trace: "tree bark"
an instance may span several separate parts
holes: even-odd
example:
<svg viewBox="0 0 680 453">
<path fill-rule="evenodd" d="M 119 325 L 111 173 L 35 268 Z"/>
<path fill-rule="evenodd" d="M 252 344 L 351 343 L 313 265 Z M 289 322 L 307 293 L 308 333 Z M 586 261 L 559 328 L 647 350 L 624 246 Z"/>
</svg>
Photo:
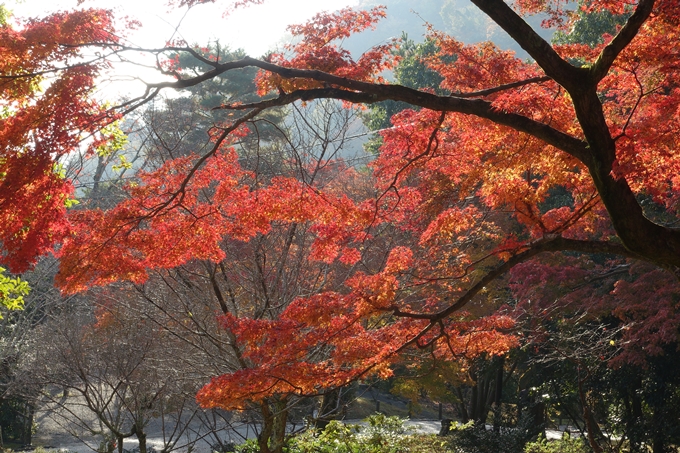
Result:
<svg viewBox="0 0 680 453">
<path fill-rule="evenodd" d="M 26 410 L 25 411 L 22 429 L 21 441 L 23 445 L 31 445 L 32 441 L 33 427 L 35 408 L 32 403 L 27 402 L 25 405 Z"/>
<path fill-rule="evenodd" d="M 282 453 L 286 442 L 286 431 L 288 411 L 287 406 L 287 399 L 282 398 L 277 400 L 274 405 L 275 409 L 271 442 L 271 453 Z"/>
<path fill-rule="evenodd" d="M 502 403 L 503 381 L 505 360 L 505 356 L 500 356 L 497 361 L 498 361 L 495 380 L 495 386 L 493 406 L 493 410 L 494 418 L 493 423 L 494 431 L 500 432 L 500 430 L 502 419 Z"/>
<path fill-rule="evenodd" d="M 340 402 L 340 395 L 341 389 L 337 388 L 324 393 L 319 411 L 319 413 L 315 423 L 316 428 L 321 429 L 325 428 L 331 420 L 337 417 L 338 413 L 338 409 Z"/>
<path fill-rule="evenodd" d="M 588 442 L 594 453 L 602 453 L 603 449 L 597 439 L 597 435 L 600 431 L 596 421 L 595 420 L 589 405 L 583 385 L 587 378 L 587 376 L 582 378 L 579 370 L 578 385 L 579 398 L 582 406 L 584 419 L 586 427 Z"/>
<path fill-rule="evenodd" d="M 282 453 L 285 442 L 286 429 L 288 412 L 287 405 L 287 399 L 283 398 L 278 398 L 275 400 L 264 400 L 260 405 L 261 411 L 263 418 L 262 425 L 262 429 L 258 438 L 258 444 L 261 453 Z"/>
</svg>

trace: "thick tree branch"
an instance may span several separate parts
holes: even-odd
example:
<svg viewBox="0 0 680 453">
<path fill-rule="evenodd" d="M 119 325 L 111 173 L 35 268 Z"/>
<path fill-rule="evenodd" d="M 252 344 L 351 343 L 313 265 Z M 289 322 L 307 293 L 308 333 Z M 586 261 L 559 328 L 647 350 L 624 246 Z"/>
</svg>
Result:
<svg viewBox="0 0 680 453">
<path fill-rule="evenodd" d="M 185 79 L 181 79 L 173 81 L 160 82 L 146 84 L 151 89 L 156 88 L 161 89 L 165 88 L 180 89 L 192 87 L 197 85 L 205 81 L 210 80 L 231 70 L 245 68 L 251 66 L 258 66 L 253 64 L 253 61 L 259 61 L 248 57 L 242 59 L 225 63 L 217 64 L 212 63 L 213 68 L 199 75 Z M 177 50 L 176 48 L 170 48 Z"/>
<path fill-rule="evenodd" d="M 547 125 L 518 114 L 500 111 L 492 107 L 490 102 L 480 99 L 467 99 L 465 98 L 482 96 L 532 83 L 549 80 L 545 77 L 538 77 L 505 85 L 474 93 L 466 93 L 459 96 L 440 96 L 399 85 L 392 85 L 358 81 L 317 70 L 287 68 L 261 60 L 246 57 L 240 60 L 214 65 L 212 69 L 198 76 L 179 80 L 147 84 L 147 91 L 156 94 L 165 88 L 180 89 L 192 87 L 232 70 L 252 66 L 272 72 L 289 79 L 301 78 L 325 82 L 348 90 L 330 88 L 322 89 L 300 90 L 279 96 L 278 98 L 251 104 L 224 106 L 220 108 L 231 109 L 268 108 L 287 105 L 298 100 L 306 101 L 324 98 L 331 98 L 354 103 L 373 103 L 385 100 L 398 100 L 417 106 L 439 111 L 448 111 L 474 115 L 507 126 L 534 136 L 557 148 L 566 152 L 578 159 L 588 166 L 590 154 L 584 142 Z M 173 48 L 176 52 L 181 49 Z"/>
<path fill-rule="evenodd" d="M 591 162 L 586 143 L 545 124 L 515 113 L 505 112 L 495 109 L 490 101 L 479 99 L 465 99 L 454 96 L 440 96 L 399 85 L 375 84 L 350 80 L 317 71 L 283 69 L 285 74 L 292 74 L 292 78 L 303 77 L 343 86 L 354 91 L 336 88 L 328 88 L 304 90 L 298 90 L 291 93 L 283 94 L 276 98 L 249 104 L 223 106 L 220 108 L 229 109 L 269 108 L 289 104 L 298 100 L 307 101 L 326 98 L 342 100 L 347 102 L 368 104 L 388 100 L 402 101 L 417 106 L 437 111 L 455 112 L 477 116 L 531 135 L 573 156 L 588 166 Z"/>
<path fill-rule="evenodd" d="M 529 25 L 502 0 L 470 0 L 506 32 L 533 58 L 546 74 L 568 90 L 581 84 L 581 80 L 587 74 L 586 70 L 575 67 L 560 57 L 550 44 L 546 41 Z"/>
<path fill-rule="evenodd" d="M 591 68 L 590 71 L 591 80 L 597 83 L 605 77 L 614 61 L 624 48 L 631 42 L 650 15 L 654 5 L 654 0 L 641 0 L 637 6 L 636 10 L 619 32 L 608 45 L 604 48 Z"/>
</svg>

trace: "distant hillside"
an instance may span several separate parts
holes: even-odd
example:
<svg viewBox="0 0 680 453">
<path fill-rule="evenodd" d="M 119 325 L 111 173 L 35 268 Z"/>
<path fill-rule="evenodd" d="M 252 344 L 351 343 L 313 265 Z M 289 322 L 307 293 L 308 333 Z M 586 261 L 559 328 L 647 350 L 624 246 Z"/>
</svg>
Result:
<svg viewBox="0 0 680 453">
<path fill-rule="evenodd" d="M 514 50 L 520 58 L 528 58 L 527 54 L 503 31 L 485 15 L 467 0 L 420 0 L 416 2 L 412 0 L 359 0 L 358 8 L 368 8 L 378 5 L 386 5 L 388 17 L 379 23 L 377 29 L 351 37 L 344 43 L 344 47 L 351 51 L 354 56 L 359 55 L 375 45 L 385 42 L 394 37 L 400 37 L 404 31 L 410 38 L 417 42 L 423 41 L 426 31 L 425 22 L 432 24 L 436 29 L 444 31 L 466 43 L 475 43 L 483 41 L 492 41 L 500 48 Z M 541 29 L 540 24 L 542 19 L 538 17 L 530 17 L 528 21 L 542 36 L 549 39 L 552 34 L 551 30 Z"/>
</svg>

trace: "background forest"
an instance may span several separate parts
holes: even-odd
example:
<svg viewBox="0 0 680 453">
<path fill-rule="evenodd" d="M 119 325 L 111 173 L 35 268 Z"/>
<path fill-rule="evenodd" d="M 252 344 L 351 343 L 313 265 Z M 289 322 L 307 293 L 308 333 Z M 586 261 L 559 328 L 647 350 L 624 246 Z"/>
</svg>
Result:
<svg viewBox="0 0 680 453">
<path fill-rule="evenodd" d="M 455 452 L 672 452 L 680 447 L 680 233 L 678 229 L 680 97 L 678 70 L 680 8 L 672 0 L 582 0 L 577 4 L 554 1 L 453 0 L 413 2 L 393 0 L 318 15 L 307 23 L 290 27 L 291 43 L 258 59 L 219 43 L 170 42 L 162 49 L 143 49 L 125 41 L 125 26 L 110 11 L 85 8 L 16 24 L 3 6 L 0 17 L 0 143 L 0 447 L 17 449 L 33 442 L 46 419 L 101 453 L 200 450 L 254 452 L 450 451 Z M 115 100 L 96 99 L 97 77 L 134 52 L 152 55 L 165 81 L 149 83 L 143 95 Z M 393 415 L 442 420 L 440 436 L 412 433 Z M 559 441 L 546 442 L 545 431 L 569 432 Z M 204 1 L 180 1 L 174 7 L 200 7 Z M 362 427 L 336 421 L 367 417 Z"/>
</svg>

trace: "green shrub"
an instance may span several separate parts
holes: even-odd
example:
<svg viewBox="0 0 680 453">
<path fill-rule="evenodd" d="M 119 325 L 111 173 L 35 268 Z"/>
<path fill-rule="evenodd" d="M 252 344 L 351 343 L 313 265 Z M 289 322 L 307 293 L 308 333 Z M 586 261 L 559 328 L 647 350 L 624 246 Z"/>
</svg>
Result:
<svg viewBox="0 0 680 453">
<path fill-rule="evenodd" d="M 401 438 L 398 444 L 398 452 L 403 453 L 456 453 L 452 448 L 450 440 L 433 434 L 413 434 Z"/>
<path fill-rule="evenodd" d="M 260 451 L 258 444 L 257 439 L 247 439 L 244 443 L 239 445 L 234 448 L 237 453 L 259 453 Z"/>
<path fill-rule="evenodd" d="M 355 425 L 347 425 L 339 421 L 332 421 L 320 432 L 309 430 L 291 439 L 288 446 L 288 453 L 395 453 L 403 451 L 399 445 L 407 430 L 404 426 L 404 420 L 397 417 L 388 417 L 382 414 L 374 414 L 366 418 L 367 426 Z"/>
<path fill-rule="evenodd" d="M 492 430 L 488 430 L 482 425 L 476 425 L 472 422 L 461 424 L 456 422 L 452 424 L 448 435 L 452 449 L 459 453 L 523 453 L 525 445 L 534 435 L 535 430 L 531 425 L 531 421 L 528 419 L 520 422 L 517 427 L 509 428 L 501 428 L 499 432 Z"/>
<path fill-rule="evenodd" d="M 561 439 L 549 441 L 542 437 L 535 441 L 526 444 L 524 451 L 524 453 L 588 453 L 590 450 L 582 438 L 572 438 L 569 434 L 565 433 Z"/>
<path fill-rule="evenodd" d="M 310 429 L 291 438 L 285 448 L 285 453 L 438 453 L 454 453 L 448 446 L 448 440 L 434 435 L 410 434 L 410 429 L 404 426 L 404 419 L 397 417 L 388 417 L 382 414 L 374 414 L 365 419 L 366 425 L 357 425 L 345 424 L 339 421 L 331 421 L 322 431 Z M 252 439 L 236 447 L 236 453 L 259 453 L 259 448 L 256 440 Z"/>
<path fill-rule="evenodd" d="M 346 425 L 339 421 L 333 420 L 320 432 L 310 429 L 292 438 L 288 445 L 288 453 L 358 453 L 360 448 L 357 436 L 359 429 L 359 425 Z"/>
<path fill-rule="evenodd" d="M 288 446 L 288 453 L 422 453 L 441 450 L 424 450 L 420 448 L 424 443 L 416 439 L 417 435 L 408 435 L 409 430 L 404 425 L 404 419 L 395 416 L 389 417 L 382 414 L 374 414 L 365 419 L 366 425 L 347 425 L 339 421 L 332 421 L 321 431 L 309 430 L 291 439 Z M 435 441 L 433 436 L 425 436 L 433 440 L 425 443 L 443 445 L 441 440 Z"/>
<path fill-rule="evenodd" d="M 365 442 L 371 451 L 382 452 L 388 452 L 393 450 L 393 447 L 397 446 L 408 430 L 404 425 L 405 420 L 395 416 L 388 417 L 381 413 L 377 413 L 366 418 L 368 425 L 362 432 L 361 440 Z"/>
</svg>

